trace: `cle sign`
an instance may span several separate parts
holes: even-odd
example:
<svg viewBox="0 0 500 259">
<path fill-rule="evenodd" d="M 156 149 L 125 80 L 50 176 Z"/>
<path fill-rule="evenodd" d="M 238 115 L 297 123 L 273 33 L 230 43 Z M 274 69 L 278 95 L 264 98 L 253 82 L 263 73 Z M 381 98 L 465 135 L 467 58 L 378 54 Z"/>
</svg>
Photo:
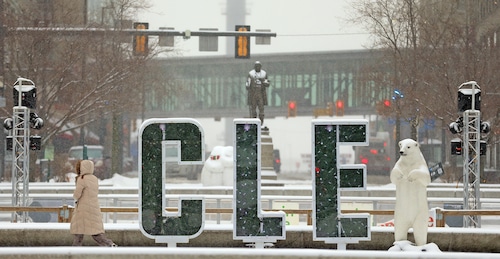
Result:
<svg viewBox="0 0 500 259">
<path fill-rule="evenodd" d="M 139 141 L 139 190 L 140 194 L 139 211 L 140 229 L 143 234 L 159 243 L 167 243 L 172 246 L 198 236 L 203 231 L 205 215 L 205 207 L 203 199 L 196 199 L 192 197 L 179 198 L 179 213 L 165 211 L 166 206 L 165 195 L 165 159 L 167 147 L 176 147 L 180 155 L 176 158 L 179 164 L 201 164 L 204 160 L 204 139 L 202 129 L 198 122 L 192 119 L 180 119 L 149 119 L 141 125 Z M 342 215 L 340 207 L 340 191 L 345 190 L 366 190 L 366 166 L 361 164 L 357 165 L 339 165 L 339 145 L 368 146 L 368 120 L 343 120 L 312 120 L 312 142 L 313 239 L 330 243 L 337 243 L 338 249 L 345 249 L 347 243 L 353 243 L 363 240 L 370 240 L 370 218 L 368 214 L 358 214 Z M 284 212 L 264 212 L 261 208 L 261 134 L 260 119 L 235 119 L 233 125 L 234 162 L 233 215 L 233 239 L 245 242 L 255 242 L 256 247 L 264 247 L 265 243 L 286 239 L 285 216 Z"/>
</svg>

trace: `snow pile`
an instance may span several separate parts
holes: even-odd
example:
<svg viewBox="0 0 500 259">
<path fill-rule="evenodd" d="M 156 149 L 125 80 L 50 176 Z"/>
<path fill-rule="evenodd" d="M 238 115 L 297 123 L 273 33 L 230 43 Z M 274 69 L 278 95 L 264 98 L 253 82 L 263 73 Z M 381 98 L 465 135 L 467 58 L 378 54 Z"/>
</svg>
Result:
<svg viewBox="0 0 500 259">
<path fill-rule="evenodd" d="M 103 185 L 107 184 L 111 185 L 115 187 L 133 187 L 138 188 L 138 178 L 134 177 L 134 178 L 127 177 L 119 174 L 114 174 L 111 178 L 100 181 L 100 184 L 104 184 Z"/>
</svg>

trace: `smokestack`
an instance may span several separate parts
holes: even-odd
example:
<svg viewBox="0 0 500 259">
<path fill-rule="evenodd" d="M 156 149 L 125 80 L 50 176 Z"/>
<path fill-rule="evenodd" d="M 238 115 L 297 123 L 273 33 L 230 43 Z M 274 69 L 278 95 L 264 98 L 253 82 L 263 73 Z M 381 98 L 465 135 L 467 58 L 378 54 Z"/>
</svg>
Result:
<svg viewBox="0 0 500 259">
<path fill-rule="evenodd" d="M 235 31 L 235 25 L 245 25 L 247 11 L 246 13 L 246 0 L 226 0 L 226 31 Z M 226 37 L 226 56 L 233 56 L 235 51 L 235 37 Z"/>
</svg>

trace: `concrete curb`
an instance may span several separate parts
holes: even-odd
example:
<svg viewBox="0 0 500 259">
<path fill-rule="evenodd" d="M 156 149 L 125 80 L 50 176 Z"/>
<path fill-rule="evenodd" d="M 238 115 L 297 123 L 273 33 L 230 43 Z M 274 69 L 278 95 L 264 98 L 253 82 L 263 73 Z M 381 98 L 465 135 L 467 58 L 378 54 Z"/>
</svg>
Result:
<svg viewBox="0 0 500 259">
<path fill-rule="evenodd" d="M 32 247 L 55 246 L 71 246 L 73 237 L 69 232 L 69 223 L 25 224 L 17 223 L 0 224 L 0 246 L 7 247 Z M 428 237 L 428 242 L 437 244 L 442 251 L 500 253 L 499 233 L 497 229 L 441 228 L 429 228 Z M 176 245 L 180 247 L 243 248 L 246 244 L 238 240 L 233 240 L 232 225 L 208 225 L 200 236 L 191 240 L 189 243 Z M 136 224 L 105 224 L 106 235 L 121 247 L 165 247 L 165 244 L 159 244 L 143 235 Z M 287 230 L 286 240 L 279 240 L 273 248 L 337 249 L 336 245 L 312 240 L 312 226 L 289 226 Z M 386 251 L 391 247 L 394 240 L 392 227 L 372 227 L 371 241 L 363 241 L 357 244 L 347 244 L 347 250 L 377 250 Z M 91 237 L 85 237 L 84 245 L 96 247 L 96 244 Z M 408 239 L 413 240 L 411 232 Z"/>
</svg>

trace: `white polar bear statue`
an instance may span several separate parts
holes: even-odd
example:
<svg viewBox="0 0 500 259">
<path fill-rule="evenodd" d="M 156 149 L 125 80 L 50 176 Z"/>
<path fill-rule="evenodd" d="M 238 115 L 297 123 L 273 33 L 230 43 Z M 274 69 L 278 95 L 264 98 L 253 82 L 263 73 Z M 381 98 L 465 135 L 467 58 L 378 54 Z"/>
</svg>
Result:
<svg viewBox="0 0 500 259">
<path fill-rule="evenodd" d="M 232 186 L 233 182 L 233 146 L 215 146 L 211 152 L 210 156 L 204 164 L 201 174 L 201 183 L 205 186 Z"/>
<path fill-rule="evenodd" d="M 400 151 L 400 157 L 391 172 L 390 177 L 391 182 L 396 185 L 396 200 L 394 220 L 395 242 L 407 240 L 408 229 L 412 228 L 416 245 L 421 246 L 427 244 L 427 237 L 429 213 L 426 187 L 431 181 L 429 170 L 426 162 L 420 150 L 418 142 L 411 139 L 404 139 L 399 142 Z"/>
</svg>

